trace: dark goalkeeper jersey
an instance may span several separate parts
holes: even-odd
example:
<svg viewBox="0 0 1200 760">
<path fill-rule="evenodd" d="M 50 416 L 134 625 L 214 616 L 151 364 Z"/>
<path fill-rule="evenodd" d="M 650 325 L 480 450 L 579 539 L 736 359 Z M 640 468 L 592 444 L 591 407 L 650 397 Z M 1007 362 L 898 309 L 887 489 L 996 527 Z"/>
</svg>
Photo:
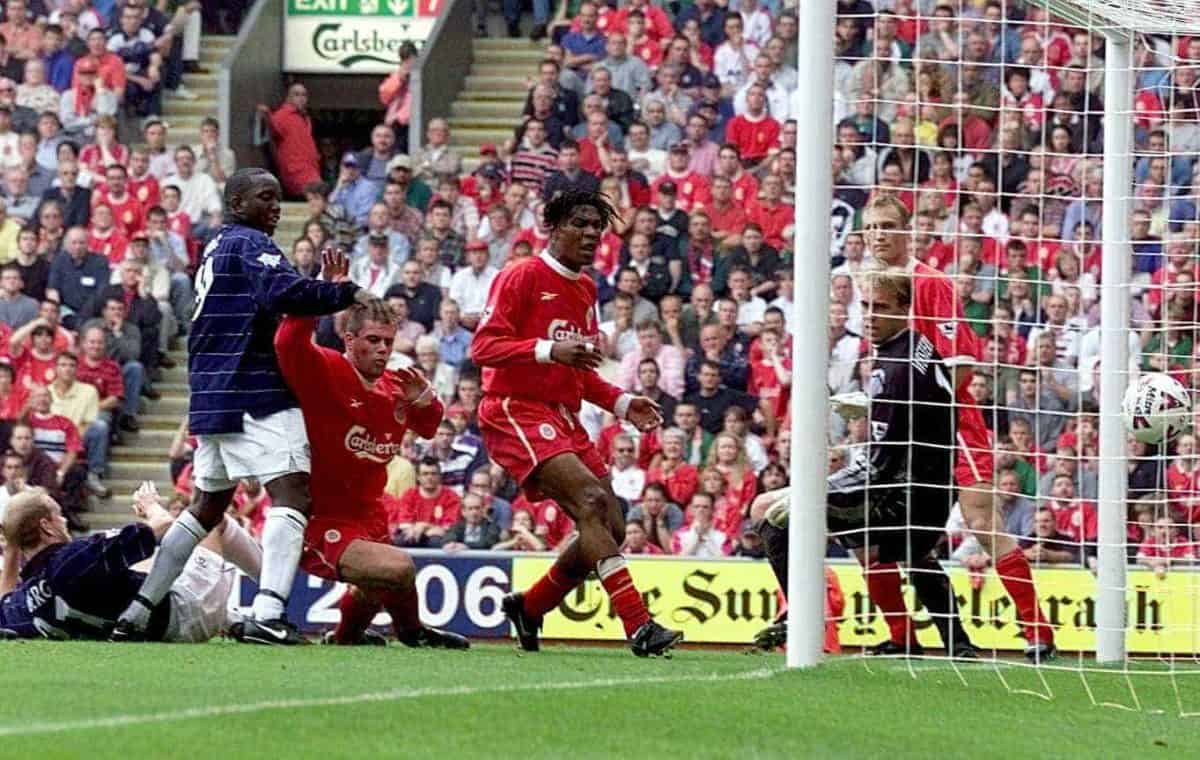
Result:
<svg viewBox="0 0 1200 760">
<path fill-rule="evenodd" d="M 947 491 L 953 484 L 955 432 L 954 387 L 950 376 L 930 340 L 910 330 L 905 330 L 877 348 L 868 389 L 870 399 L 870 428 L 867 444 L 852 449 L 846 466 L 827 477 L 829 504 L 835 510 L 857 510 L 864 506 L 868 495 L 872 504 L 894 498 L 910 488 L 927 488 Z"/>
</svg>

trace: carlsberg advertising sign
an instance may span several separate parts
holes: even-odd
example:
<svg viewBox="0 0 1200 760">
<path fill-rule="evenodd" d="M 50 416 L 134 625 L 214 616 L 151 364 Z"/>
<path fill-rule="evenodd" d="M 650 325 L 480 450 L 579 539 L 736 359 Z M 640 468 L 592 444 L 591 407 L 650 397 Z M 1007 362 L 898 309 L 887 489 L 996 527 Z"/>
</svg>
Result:
<svg viewBox="0 0 1200 760">
<path fill-rule="evenodd" d="M 386 75 L 394 70 L 399 60 L 398 53 L 401 45 L 408 40 L 420 47 L 431 31 L 445 0 L 286 0 L 284 44 L 284 71 L 301 73 Z"/>
</svg>

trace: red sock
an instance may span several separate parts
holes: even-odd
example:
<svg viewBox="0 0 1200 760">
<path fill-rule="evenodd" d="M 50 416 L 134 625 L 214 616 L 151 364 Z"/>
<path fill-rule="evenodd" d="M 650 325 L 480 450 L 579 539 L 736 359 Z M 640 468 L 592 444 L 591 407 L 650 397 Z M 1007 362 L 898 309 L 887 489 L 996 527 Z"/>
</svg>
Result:
<svg viewBox="0 0 1200 760">
<path fill-rule="evenodd" d="M 339 601 L 339 609 L 342 617 L 334 631 L 334 640 L 339 643 L 349 643 L 357 641 L 368 628 L 380 607 L 378 602 L 368 597 L 355 588 L 348 588 Z"/>
<path fill-rule="evenodd" d="M 1025 638 L 1031 644 L 1039 643 L 1053 644 L 1053 630 L 1040 609 L 1029 563 L 1020 548 L 1015 548 L 997 560 L 995 567 L 1006 590 L 1013 600 L 1016 607 L 1018 619 L 1022 625 Z"/>
<path fill-rule="evenodd" d="M 378 596 L 383 606 L 392 618 L 394 631 L 398 637 L 406 633 L 420 628 L 421 622 L 419 617 L 418 596 L 415 589 L 405 591 L 393 590 L 379 592 Z"/>
<path fill-rule="evenodd" d="M 534 617 L 540 618 L 557 607 L 568 594 L 580 583 L 570 576 L 555 563 L 550 568 L 530 589 L 525 592 L 523 605 L 525 613 Z"/>
<path fill-rule="evenodd" d="M 901 577 L 896 563 L 876 563 L 868 566 L 865 576 L 869 597 L 880 609 L 889 628 L 892 642 L 904 647 L 909 641 L 916 644 L 916 636 L 910 624 L 910 619 L 905 603 L 901 587 Z"/>
<path fill-rule="evenodd" d="M 640 627 L 651 619 L 642 597 L 633 583 L 624 558 L 618 554 L 597 562 L 597 570 L 603 586 L 608 594 L 614 609 L 621 618 L 627 637 L 631 637 Z"/>
</svg>

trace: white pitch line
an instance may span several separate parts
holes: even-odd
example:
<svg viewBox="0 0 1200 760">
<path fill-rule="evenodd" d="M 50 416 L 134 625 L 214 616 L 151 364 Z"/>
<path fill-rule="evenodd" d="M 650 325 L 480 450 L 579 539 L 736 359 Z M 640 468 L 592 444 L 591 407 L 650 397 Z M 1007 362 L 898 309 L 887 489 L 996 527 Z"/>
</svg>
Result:
<svg viewBox="0 0 1200 760">
<path fill-rule="evenodd" d="M 401 689 L 321 698 L 274 700 L 237 704 L 196 707 L 154 713 L 128 714 L 67 721 L 32 723 L 18 725 L 0 726 L 0 738 L 119 727 L 253 713 L 271 710 L 350 705 L 364 703 L 398 701 L 435 697 L 509 693 L 531 691 L 563 691 L 598 688 L 688 683 L 711 683 L 768 679 L 782 672 L 783 668 L 761 668 L 730 674 L 715 674 L 603 679 L 554 683 L 535 683 L 484 688 L 465 686 L 416 689 Z"/>
</svg>

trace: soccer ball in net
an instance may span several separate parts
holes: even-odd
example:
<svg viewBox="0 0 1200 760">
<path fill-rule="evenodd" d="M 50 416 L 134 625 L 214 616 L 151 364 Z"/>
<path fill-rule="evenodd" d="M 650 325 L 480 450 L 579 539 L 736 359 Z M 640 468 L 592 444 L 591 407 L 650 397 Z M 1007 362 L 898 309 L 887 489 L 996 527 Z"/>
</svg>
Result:
<svg viewBox="0 0 1200 760">
<path fill-rule="evenodd" d="M 1141 376 L 1136 382 L 1128 387 L 1124 395 L 1122 409 L 1125 426 L 1138 441 L 1149 444 L 1156 444 L 1173 438 L 1190 427 L 1191 415 L 1191 403 L 1187 391 L 1181 383 L 1164 373 L 1149 373 Z"/>
</svg>

